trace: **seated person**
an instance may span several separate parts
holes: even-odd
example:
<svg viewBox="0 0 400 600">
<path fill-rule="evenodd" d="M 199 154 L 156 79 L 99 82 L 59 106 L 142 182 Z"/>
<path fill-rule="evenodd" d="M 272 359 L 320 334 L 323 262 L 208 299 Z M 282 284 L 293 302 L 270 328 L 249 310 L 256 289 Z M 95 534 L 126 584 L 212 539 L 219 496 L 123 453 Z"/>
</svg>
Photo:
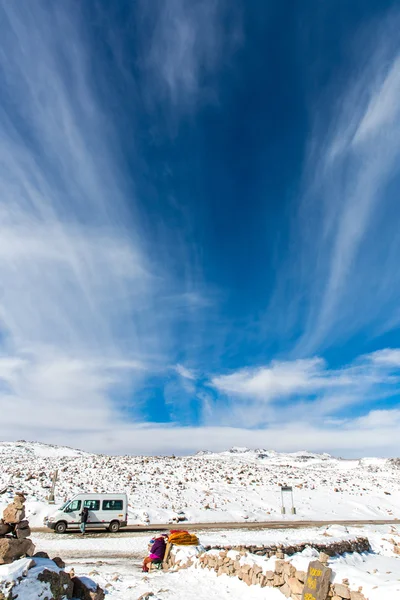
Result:
<svg viewBox="0 0 400 600">
<path fill-rule="evenodd" d="M 165 553 L 166 547 L 165 535 L 161 535 L 157 537 L 152 539 L 149 544 L 149 555 L 144 559 L 143 566 L 143 571 L 148 573 L 148 564 L 157 561 L 163 561 Z"/>
</svg>

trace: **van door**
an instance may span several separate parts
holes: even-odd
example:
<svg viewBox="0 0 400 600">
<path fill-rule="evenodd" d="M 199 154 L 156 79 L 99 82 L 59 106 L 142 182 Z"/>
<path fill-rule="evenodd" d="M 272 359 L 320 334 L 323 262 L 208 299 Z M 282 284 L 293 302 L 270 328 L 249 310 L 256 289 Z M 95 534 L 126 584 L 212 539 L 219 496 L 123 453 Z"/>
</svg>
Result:
<svg viewBox="0 0 400 600">
<path fill-rule="evenodd" d="M 99 516 L 100 508 L 100 499 L 88 499 L 84 501 L 84 507 L 88 508 L 89 513 L 88 514 L 88 523 L 87 521 L 88 526 L 96 527 L 101 523 L 100 514 Z"/>
<path fill-rule="evenodd" d="M 79 526 L 80 520 L 81 504 L 81 500 L 74 500 L 69 503 L 67 507 L 63 510 L 66 518 L 67 526 L 69 528 L 75 528 Z"/>
<path fill-rule="evenodd" d="M 117 496 L 113 498 L 104 499 L 102 503 L 102 516 L 103 522 L 109 525 L 108 529 L 112 532 L 118 532 L 120 525 L 125 523 L 124 500 L 120 497 Z"/>
</svg>

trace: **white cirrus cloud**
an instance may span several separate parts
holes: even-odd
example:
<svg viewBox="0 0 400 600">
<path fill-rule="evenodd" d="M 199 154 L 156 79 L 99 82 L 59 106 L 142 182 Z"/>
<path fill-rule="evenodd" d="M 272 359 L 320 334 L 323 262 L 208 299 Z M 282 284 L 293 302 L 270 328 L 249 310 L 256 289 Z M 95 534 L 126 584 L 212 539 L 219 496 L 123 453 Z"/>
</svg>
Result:
<svg viewBox="0 0 400 600">
<path fill-rule="evenodd" d="M 182 0 L 170 0 L 166 2 L 156 0 L 151 3 L 144 1 L 139 4 L 144 25 L 142 29 L 144 33 L 143 46 L 142 68 L 147 75 L 149 95 L 152 103 L 159 103 L 160 98 L 167 99 L 172 107 L 185 111 L 206 100 L 215 102 L 217 97 L 216 90 L 210 86 L 209 80 L 224 62 L 230 59 L 231 54 L 241 42 L 242 32 L 239 18 L 234 7 L 225 0 L 206 0 L 202 1 Z M 228 30 L 226 16 L 229 12 L 230 17 Z"/>
<path fill-rule="evenodd" d="M 400 320 L 398 300 L 400 289 L 400 275 L 397 265 L 400 248 L 400 233 L 397 224 L 400 217 L 397 188 L 400 154 L 400 110 L 398 100 L 400 89 L 400 55 L 397 32 L 400 26 L 400 11 L 392 10 L 381 19 L 361 25 L 356 35 L 342 41 L 346 48 L 346 61 L 338 65 L 319 97 L 313 97 L 310 109 L 310 131 L 300 194 L 301 200 L 294 212 L 292 248 L 279 272 L 277 286 L 267 313 L 272 321 L 271 329 L 276 321 L 283 335 L 298 339 L 293 356 L 308 356 L 365 331 L 373 338 L 397 327 Z"/>
<path fill-rule="evenodd" d="M 131 174 L 126 172 L 112 116 L 104 110 L 102 91 L 108 87 L 91 63 L 93 52 L 79 8 L 60 3 L 49 5 L 40 1 L 25 7 L 18 3 L 3 4 L 0 8 L 0 82 L 2 89 L 0 108 L 0 333 L 0 413 L 7 416 L 0 422 L 0 438 L 18 430 L 31 430 L 29 437 L 43 438 L 51 421 L 63 441 L 73 431 L 96 430 L 99 436 L 119 422 L 121 412 L 133 420 L 138 418 L 140 402 L 135 392 L 149 371 L 156 371 L 171 363 L 169 352 L 173 352 L 171 334 L 176 311 L 184 312 L 191 286 L 184 286 L 183 292 L 161 265 L 153 263 L 146 254 L 138 207 L 132 189 Z"/>
<path fill-rule="evenodd" d="M 175 365 L 174 369 L 182 378 L 190 380 L 195 380 L 196 378 L 196 374 L 193 370 L 186 367 L 178 363 L 179 364 Z"/>
<path fill-rule="evenodd" d="M 400 367 L 400 349 L 396 348 L 387 348 L 375 352 L 370 355 L 370 360 L 378 365 L 386 366 L 391 367 Z"/>
</svg>

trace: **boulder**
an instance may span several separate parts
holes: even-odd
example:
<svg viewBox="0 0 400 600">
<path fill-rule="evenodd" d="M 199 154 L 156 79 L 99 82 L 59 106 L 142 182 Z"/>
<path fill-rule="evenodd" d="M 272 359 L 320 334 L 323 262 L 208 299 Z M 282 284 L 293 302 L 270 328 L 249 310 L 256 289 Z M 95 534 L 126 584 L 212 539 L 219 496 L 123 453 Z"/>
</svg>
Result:
<svg viewBox="0 0 400 600">
<path fill-rule="evenodd" d="M 303 591 L 304 585 L 304 583 L 301 583 L 298 579 L 294 577 L 290 577 L 287 582 L 291 590 L 292 594 L 296 594 L 301 595 Z"/>
<path fill-rule="evenodd" d="M 277 574 L 274 576 L 273 583 L 274 587 L 276 587 L 283 586 L 285 583 L 283 575 Z"/>
<path fill-rule="evenodd" d="M 275 575 L 274 571 L 269 571 L 271 570 L 267 571 L 266 570 L 265 576 L 267 579 L 268 580 L 273 580 Z"/>
<path fill-rule="evenodd" d="M 292 597 L 291 596 L 291 590 L 288 584 L 286 583 L 281 587 L 280 588 L 280 592 L 286 596 L 288 598 Z"/>
<path fill-rule="evenodd" d="M 25 502 L 25 498 L 22 494 L 18 494 L 14 497 L 13 504 L 14 504 L 16 508 L 21 509 L 25 508 L 24 507 Z"/>
<path fill-rule="evenodd" d="M 81 578 L 77 577 L 72 577 L 73 587 L 73 597 L 82 600 L 104 600 L 105 595 L 104 590 L 92 580 L 86 577 Z"/>
<path fill-rule="evenodd" d="M 319 560 L 322 564 L 326 565 L 328 562 L 330 557 L 329 556 L 329 555 L 324 552 L 320 552 L 319 556 Z"/>
<path fill-rule="evenodd" d="M 304 583 L 306 579 L 307 575 L 308 574 L 304 571 L 300 571 L 296 570 L 295 575 L 295 576 L 300 582 Z"/>
<path fill-rule="evenodd" d="M 275 572 L 280 575 L 281 574 L 283 573 L 284 565 L 285 564 L 283 560 L 277 560 L 275 563 Z"/>
<path fill-rule="evenodd" d="M 345 600 L 350 600 L 350 592 L 349 588 L 345 585 L 341 584 L 334 584 L 333 588 L 334 590 L 334 594 Z"/>
<path fill-rule="evenodd" d="M 38 551 L 31 557 L 34 558 L 43 558 L 48 559 L 50 558 L 48 554 L 47 553 L 42 551 Z"/>
<path fill-rule="evenodd" d="M 3 512 L 3 519 L 5 523 L 12 524 L 17 524 L 25 519 L 25 511 L 24 507 L 20 508 L 16 505 L 12 503 L 5 508 Z"/>
<path fill-rule="evenodd" d="M 364 595 L 360 592 L 356 591 L 352 591 L 350 594 L 350 596 L 351 600 L 366 600 Z"/>
<path fill-rule="evenodd" d="M 58 557 L 54 557 L 52 560 L 60 569 L 64 569 L 66 565 L 65 564 L 65 563 L 61 558 L 57 556 Z"/>
<path fill-rule="evenodd" d="M 294 566 L 291 563 L 285 562 L 283 566 L 283 572 L 284 574 L 290 576 L 288 577 L 293 577 L 295 574 L 296 570 Z"/>
<path fill-rule="evenodd" d="M 42 572 L 38 574 L 38 580 L 49 584 L 53 599 L 54 600 L 64 600 L 64 598 L 70 599 L 73 597 L 73 593 L 74 585 L 68 574 L 61 570 L 59 573 L 46 569 Z"/>
<path fill-rule="evenodd" d="M 0 564 L 8 564 L 24 556 L 32 556 L 35 550 L 35 547 L 31 540 L 27 539 L 22 539 L 22 540 L 10 538 L 0 538 Z"/>
<path fill-rule="evenodd" d="M 29 537 L 31 533 L 30 526 L 29 528 L 29 523 L 26 519 L 16 524 L 15 528 L 15 532 L 18 539 L 25 539 Z"/>
<path fill-rule="evenodd" d="M 6 535 L 12 531 L 12 527 L 7 523 L 5 523 L 3 519 L 0 519 L 0 537 Z"/>
</svg>

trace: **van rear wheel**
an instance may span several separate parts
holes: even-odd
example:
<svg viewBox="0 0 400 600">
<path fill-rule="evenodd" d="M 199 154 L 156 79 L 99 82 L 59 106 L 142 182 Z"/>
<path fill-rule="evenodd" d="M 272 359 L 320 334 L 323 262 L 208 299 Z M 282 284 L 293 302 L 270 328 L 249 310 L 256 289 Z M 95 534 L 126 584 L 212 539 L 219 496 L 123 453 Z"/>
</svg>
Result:
<svg viewBox="0 0 400 600">
<path fill-rule="evenodd" d="M 120 524 L 119 521 L 112 521 L 109 526 L 108 529 L 111 533 L 116 533 L 118 532 L 120 528 Z"/>
<path fill-rule="evenodd" d="M 60 534 L 65 533 L 65 532 L 67 528 L 67 524 L 63 521 L 59 521 L 61 522 L 57 522 L 54 529 L 56 533 Z"/>
</svg>

